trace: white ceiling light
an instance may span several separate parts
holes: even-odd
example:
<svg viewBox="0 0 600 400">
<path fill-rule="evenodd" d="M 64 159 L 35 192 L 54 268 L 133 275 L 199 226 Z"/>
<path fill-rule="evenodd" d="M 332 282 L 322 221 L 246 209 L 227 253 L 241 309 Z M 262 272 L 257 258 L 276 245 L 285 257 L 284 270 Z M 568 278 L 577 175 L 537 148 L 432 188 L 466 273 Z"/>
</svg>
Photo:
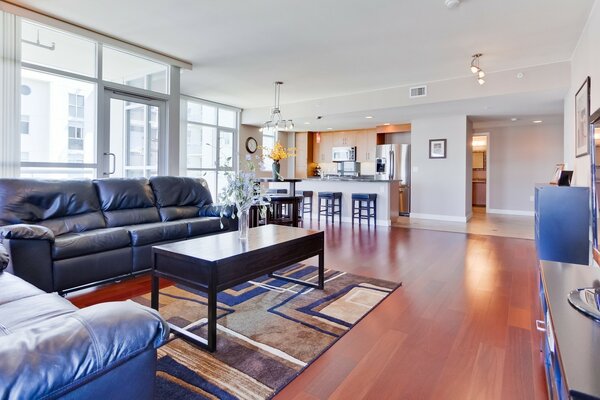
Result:
<svg viewBox="0 0 600 400">
<path fill-rule="evenodd" d="M 542 120 L 536 120 L 532 121 L 534 124 L 539 124 L 543 122 Z"/>
<path fill-rule="evenodd" d="M 365 116 L 366 119 L 371 119 L 374 117 L 372 116 Z"/>
<path fill-rule="evenodd" d="M 485 72 L 481 69 L 480 64 L 480 58 L 482 55 L 482 53 L 477 53 L 472 56 L 472 60 L 470 65 L 470 69 L 473 74 L 476 74 L 477 80 L 477 82 L 482 86 L 485 82 L 484 77 L 486 76 Z"/>
<path fill-rule="evenodd" d="M 451 9 L 456 7 L 460 4 L 460 0 L 445 0 L 445 4 L 447 8 Z"/>
<path fill-rule="evenodd" d="M 280 86 L 284 83 L 280 81 L 274 82 L 275 89 L 274 106 L 271 110 L 270 120 L 264 123 L 261 132 L 267 132 L 271 131 L 273 135 L 279 130 L 289 130 L 294 129 L 294 125 L 292 120 L 286 120 L 282 118 L 280 108 Z"/>
<path fill-rule="evenodd" d="M 515 117 L 514 117 L 510 119 L 512 120 L 510 121 L 514 121 L 512 122 L 519 120 Z"/>
</svg>

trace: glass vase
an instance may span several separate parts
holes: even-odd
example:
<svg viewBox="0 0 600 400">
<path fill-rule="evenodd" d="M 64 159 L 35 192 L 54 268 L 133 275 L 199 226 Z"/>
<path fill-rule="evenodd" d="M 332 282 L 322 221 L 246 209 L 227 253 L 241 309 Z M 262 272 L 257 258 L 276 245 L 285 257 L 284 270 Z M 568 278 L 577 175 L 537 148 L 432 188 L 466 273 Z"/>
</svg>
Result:
<svg viewBox="0 0 600 400">
<path fill-rule="evenodd" d="M 242 240 L 246 240 L 248 236 L 249 222 L 249 214 L 248 209 L 240 210 L 238 214 L 238 227 L 239 239 Z"/>
</svg>

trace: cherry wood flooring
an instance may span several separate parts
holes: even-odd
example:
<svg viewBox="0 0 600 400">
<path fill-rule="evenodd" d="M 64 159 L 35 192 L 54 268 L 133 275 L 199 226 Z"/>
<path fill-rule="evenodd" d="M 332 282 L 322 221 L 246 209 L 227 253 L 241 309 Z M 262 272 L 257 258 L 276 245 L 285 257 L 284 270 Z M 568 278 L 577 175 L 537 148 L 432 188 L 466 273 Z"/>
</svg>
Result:
<svg viewBox="0 0 600 400">
<path fill-rule="evenodd" d="M 378 227 L 370 230 L 344 224 L 326 228 L 325 266 L 371 277 L 403 282 L 403 287 L 397 290 L 277 395 L 275 400 L 342 399 L 546 399 L 545 379 L 540 348 L 540 335 L 535 328 L 535 319 L 540 319 L 538 292 L 538 273 L 534 244 L 531 240 L 414 229 Z M 129 298 L 149 291 L 150 286 L 148 277 L 142 277 L 68 297 L 78 306 Z"/>
</svg>

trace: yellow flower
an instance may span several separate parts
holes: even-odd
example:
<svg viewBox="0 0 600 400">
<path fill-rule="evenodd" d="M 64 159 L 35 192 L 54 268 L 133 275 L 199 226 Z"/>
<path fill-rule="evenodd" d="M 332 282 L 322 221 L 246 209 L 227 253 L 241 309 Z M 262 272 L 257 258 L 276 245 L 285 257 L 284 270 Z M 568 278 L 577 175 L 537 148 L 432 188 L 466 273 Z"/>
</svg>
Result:
<svg viewBox="0 0 600 400">
<path fill-rule="evenodd" d="M 277 141 L 271 150 L 270 148 L 261 146 L 260 148 L 263 150 L 263 156 L 271 159 L 275 161 L 279 161 L 291 157 L 295 157 L 295 153 L 296 149 L 294 148 L 285 148 Z"/>
</svg>

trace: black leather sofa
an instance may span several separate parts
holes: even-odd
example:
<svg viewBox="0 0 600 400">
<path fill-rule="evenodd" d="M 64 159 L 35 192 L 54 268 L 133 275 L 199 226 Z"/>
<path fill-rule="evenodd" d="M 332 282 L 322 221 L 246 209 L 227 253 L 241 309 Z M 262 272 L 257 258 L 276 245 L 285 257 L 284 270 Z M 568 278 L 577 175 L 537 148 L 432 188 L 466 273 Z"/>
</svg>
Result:
<svg viewBox="0 0 600 400">
<path fill-rule="evenodd" d="M 150 178 L 48 181 L 28 179 L 0 179 L 0 235 L 11 257 L 9 271 L 47 292 L 57 291 L 62 293 L 148 271 L 152 267 L 151 246 L 160 244 L 237 229 L 236 219 L 220 218 L 220 208 L 215 205 L 203 179 L 163 176 Z"/>
<path fill-rule="evenodd" d="M 129 301 L 98 304 L 84 309 L 78 309 L 56 293 L 46 293 L 21 279 L 2 270 L 7 258 L 0 244 L 0 399 L 153 399 L 156 368 L 156 349 L 167 340 L 169 332 L 168 325 L 156 311 Z"/>
</svg>

